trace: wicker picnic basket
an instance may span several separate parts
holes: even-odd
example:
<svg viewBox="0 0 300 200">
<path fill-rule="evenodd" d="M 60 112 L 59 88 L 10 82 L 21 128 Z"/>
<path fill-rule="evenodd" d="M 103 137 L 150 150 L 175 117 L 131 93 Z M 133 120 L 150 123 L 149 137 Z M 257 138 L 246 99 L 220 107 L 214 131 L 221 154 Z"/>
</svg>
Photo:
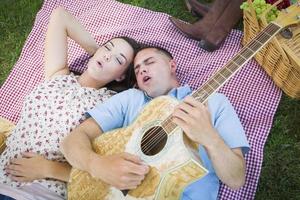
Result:
<svg viewBox="0 0 300 200">
<path fill-rule="evenodd" d="M 0 118 L 0 156 L 1 154 L 4 150 L 6 148 L 6 144 L 5 143 L 7 138 L 13 129 L 14 129 L 15 125 L 11 122 L 10 121 L 5 119 L 1 117 Z"/>
<path fill-rule="evenodd" d="M 256 54 L 255 58 L 258 63 L 262 66 L 278 87 L 280 87 L 285 93 L 291 97 L 295 98 L 300 99 L 300 23 L 296 26 L 291 28 L 294 36 L 290 39 L 286 39 L 281 36 L 281 34 L 277 34 L 267 45 Z M 243 44 L 245 45 L 261 31 L 267 24 L 265 16 L 268 11 L 264 12 L 260 17 L 260 20 L 257 19 L 255 11 L 252 5 L 252 1 L 248 0 L 249 6 L 249 10 L 244 10 L 244 31 Z M 276 6 L 278 2 L 272 6 Z"/>
</svg>

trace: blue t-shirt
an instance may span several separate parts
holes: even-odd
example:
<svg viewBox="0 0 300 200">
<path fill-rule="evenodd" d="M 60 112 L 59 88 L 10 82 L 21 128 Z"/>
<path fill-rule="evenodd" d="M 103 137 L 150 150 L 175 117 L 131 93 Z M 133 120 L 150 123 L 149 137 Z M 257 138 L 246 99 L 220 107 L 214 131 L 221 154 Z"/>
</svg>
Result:
<svg viewBox="0 0 300 200">
<path fill-rule="evenodd" d="M 93 109 L 87 112 L 89 115 L 94 118 L 104 132 L 130 125 L 136 118 L 145 105 L 151 101 L 151 98 L 141 91 L 136 89 L 130 89 L 115 95 L 103 103 L 99 104 Z M 248 152 L 249 146 L 244 130 L 234 109 L 226 97 L 222 94 L 216 93 L 209 97 L 208 101 L 208 105 L 211 116 L 212 124 L 225 142 L 230 148 L 241 148 L 243 153 L 244 154 Z M 187 186 L 184 191 L 181 199 L 186 200 L 197 200 L 201 199 L 208 200 L 215 200 L 217 197 L 219 186 L 219 180 L 213 168 L 213 166 L 205 150 L 202 146 L 199 146 L 199 153 L 204 165 L 209 172 L 205 177 Z M 183 99 L 192 92 L 189 86 L 183 86 L 171 90 L 168 95 L 179 100 Z"/>
</svg>

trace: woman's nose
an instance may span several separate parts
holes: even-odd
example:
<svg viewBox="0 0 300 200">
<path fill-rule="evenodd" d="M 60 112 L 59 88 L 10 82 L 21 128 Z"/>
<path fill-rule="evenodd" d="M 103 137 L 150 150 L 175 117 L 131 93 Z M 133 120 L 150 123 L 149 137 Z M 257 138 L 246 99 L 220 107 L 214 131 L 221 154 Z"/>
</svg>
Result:
<svg viewBox="0 0 300 200">
<path fill-rule="evenodd" d="M 105 61 L 110 61 L 111 57 L 111 54 L 104 54 L 104 57 Z"/>
</svg>

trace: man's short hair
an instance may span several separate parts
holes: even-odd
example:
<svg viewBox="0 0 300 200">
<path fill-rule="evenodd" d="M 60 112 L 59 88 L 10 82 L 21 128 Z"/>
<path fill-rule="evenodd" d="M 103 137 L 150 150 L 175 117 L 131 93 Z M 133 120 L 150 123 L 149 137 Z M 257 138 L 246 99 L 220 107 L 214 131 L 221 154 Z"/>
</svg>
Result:
<svg viewBox="0 0 300 200">
<path fill-rule="evenodd" d="M 145 49 L 155 49 L 166 56 L 171 59 L 173 59 L 173 57 L 171 53 L 169 51 L 164 48 L 157 46 L 146 45 L 142 45 L 142 47 L 138 50 L 137 54 L 141 51 Z"/>
</svg>

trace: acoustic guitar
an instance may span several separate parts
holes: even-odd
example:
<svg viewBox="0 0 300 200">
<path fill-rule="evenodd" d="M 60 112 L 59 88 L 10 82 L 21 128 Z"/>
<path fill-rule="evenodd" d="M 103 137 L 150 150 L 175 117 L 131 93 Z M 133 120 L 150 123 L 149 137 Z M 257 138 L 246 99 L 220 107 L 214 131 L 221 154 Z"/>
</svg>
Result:
<svg viewBox="0 0 300 200">
<path fill-rule="evenodd" d="M 175 106 L 181 102 L 167 96 L 162 96 L 152 100 L 142 111 L 139 117 L 129 127 L 113 130 L 101 135 L 92 142 L 93 150 L 100 155 L 111 155 L 126 152 L 137 155 L 150 166 L 150 171 L 146 176 L 142 183 L 136 189 L 128 191 L 124 196 L 122 192 L 100 180 L 92 177 L 87 172 L 72 168 L 69 184 L 68 182 L 68 199 L 73 200 L 119 200 L 123 199 L 142 200 L 175 200 L 179 199 L 181 194 L 186 186 L 206 175 L 207 171 L 203 166 L 198 153 L 198 146 L 193 142 L 183 133 L 182 129 L 172 122 L 171 114 Z M 300 19 L 300 1 L 289 7 L 286 11 L 282 11 L 276 20 L 272 22 L 263 30 L 249 43 L 240 50 L 225 66 L 220 69 L 204 84 L 197 90 L 192 93 L 192 97 L 203 103 L 207 101 L 208 97 L 215 92 L 231 78 L 247 62 L 267 43 L 279 32 L 284 28 L 294 24 L 299 23 Z"/>
</svg>

